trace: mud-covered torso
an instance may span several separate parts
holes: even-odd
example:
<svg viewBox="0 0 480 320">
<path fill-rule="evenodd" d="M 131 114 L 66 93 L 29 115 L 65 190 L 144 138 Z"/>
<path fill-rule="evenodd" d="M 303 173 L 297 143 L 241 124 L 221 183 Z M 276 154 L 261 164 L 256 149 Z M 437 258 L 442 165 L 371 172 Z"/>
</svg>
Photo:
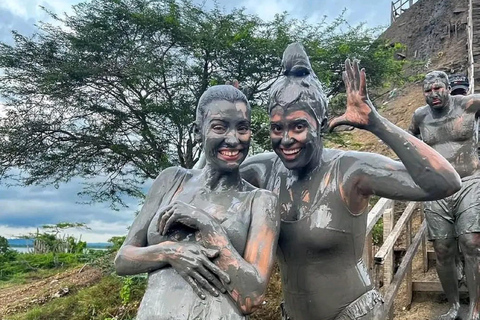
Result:
<svg viewBox="0 0 480 320">
<path fill-rule="evenodd" d="M 323 164 L 307 178 L 299 183 L 278 159 L 266 188 L 278 194 L 282 219 L 277 254 L 282 273 L 282 282 L 287 312 L 293 320 L 331 320 L 350 303 L 372 288 L 367 271 L 362 260 L 367 214 L 355 215 L 350 213 L 341 197 L 338 166 L 343 151 L 324 149 Z"/>
<path fill-rule="evenodd" d="M 161 320 L 166 319 L 172 320 L 209 319 L 216 320 L 245 319 L 233 301 L 228 294 L 220 294 L 219 298 L 207 294 L 205 300 L 201 300 L 193 291 L 189 284 L 170 266 L 150 273 L 146 291 L 137 315 L 137 319 Z M 175 200 L 180 200 L 203 210 L 220 222 L 235 249 L 242 255 L 245 249 L 251 217 L 251 206 L 256 189 L 246 183 L 245 190 L 234 192 L 216 192 L 208 191 L 195 179 L 198 179 L 186 170 L 177 174 L 181 181 L 174 183 L 158 207 L 162 208 Z M 173 225 L 167 236 L 169 240 L 178 241 L 196 241 L 198 236 L 193 230 L 181 225 Z M 147 237 L 148 245 L 156 244 L 165 239 L 157 233 L 157 225 L 158 217 L 156 214 L 149 225 Z"/>
<path fill-rule="evenodd" d="M 477 150 L 478 142 L 478 120 L 475 114 L 466 112 L 463 104 L 464 97 L 451 96 L 452 107 L 448 111 L 441 114 L 431 110 L 429 105 L 419 109 L 416 119 L 420 133 L 420 138 L 427 144 L 433 148 L 448 160 L 454 167 L 462 178 L 479 172 L 480 166 Z"/>
</svg>

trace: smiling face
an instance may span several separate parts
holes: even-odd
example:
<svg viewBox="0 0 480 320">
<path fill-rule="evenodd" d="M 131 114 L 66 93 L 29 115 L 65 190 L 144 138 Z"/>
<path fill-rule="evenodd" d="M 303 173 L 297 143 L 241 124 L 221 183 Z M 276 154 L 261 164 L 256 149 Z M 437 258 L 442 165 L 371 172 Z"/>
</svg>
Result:
<svg viewBox="0 0 480 320">
<path fill-rule="evenodd" d="M 271 109 L 270 118 L 271 126 L 270 131 L 270 135 L 272 143 L 272 147 L 287 168 L 291 170 L 300 170 L 308 165 L 321 146 L 318 124 L 313 115 L 304 108 L 297 106 L 292 106 L 286 109 L 280 106 L 277 106 Z"/>
<path fill-rule="evenodd" d="M 205 108 L 206 112 L 203 122 L 202 135 L 203 145 L 207 163 L 217 170 L 226 171 L 238 170 L 239 166 L 245 159 L 248 153 L 251 135 L 250 122 L 250 113 L 245 103 L 241 102 L 234 103 L 224 100 L 211 101 Z"/>
<path fill-rule="evenodd" d="M 448 85 L 448 78 L 446 78 L 446 73 L 444 77 L 443 74 L 445 73 L 439 72 L 428 73 L 424 82 L 424 94 L 426 102 L 431 108 L 439 110 L 443 108 L 448 105 L 450 97 L 450 89 Z"/>
</svg>

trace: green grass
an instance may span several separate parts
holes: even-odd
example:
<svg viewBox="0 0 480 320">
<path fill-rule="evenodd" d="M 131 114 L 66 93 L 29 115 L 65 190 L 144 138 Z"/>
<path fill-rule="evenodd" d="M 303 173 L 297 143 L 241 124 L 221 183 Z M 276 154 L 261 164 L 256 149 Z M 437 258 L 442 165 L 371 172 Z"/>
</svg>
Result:
<svg viewBox="0 0 480 320">
<path fill-rule="evenodd" d="M 32 308 L 28 312 L 7 317 L 5 320 L 74 320 L 105 320 L 109 319 L 122 320 L 126 320 L 133 319 L 145 289 L 146 282 L 142 279 L 138 279 L 134 281 L 128 281 L 129 301 L 125 301 L 120 294 L 126 283 L 123 278 L 115 276 L 106 276 L 96 285 L 76 291 L 73 289 L 71 293 L 65 297 L 55 299 L 43 305 Z"/>
<path fill-rule="evenodd" d="M 47 270 L 63 268 L 73 267 L 81 264 L 85 259 L 85 255 L 81 254 L 64 253 L 52 254 L 54 253 L 38 254 L 33 254 L 28 253 L 24 254 L 16 254 L 15 256 L 8 259 L 0 259 L 0 285 L 4 282 L 13 281 L 19 283 L 25 280 L 34 272 L 38 273 Z"/>
</svg>

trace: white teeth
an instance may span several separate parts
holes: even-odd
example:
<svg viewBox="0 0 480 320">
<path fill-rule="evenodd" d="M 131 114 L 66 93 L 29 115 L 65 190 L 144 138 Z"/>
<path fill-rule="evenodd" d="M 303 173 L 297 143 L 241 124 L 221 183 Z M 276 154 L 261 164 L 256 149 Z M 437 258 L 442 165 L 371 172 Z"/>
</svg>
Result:
<svg viewBox="0 0 480 320">
<path fill-rule="evenodd" d="M 289 155 L 295 154 L 299 152 L 300 150 L 300 148 L 296 148 L 298 149 L 287 150 L 289 149 L 284 149 L 282 150 L 284 154 Z"/>
<path fill-rule="evenodd" d="M 237 150 L 233 151 L 229 151 L 224 150 L 220 151 L 221 154 L 225 156 L 232 157 L 238 155 L 239 151 Z"/>
</svg>

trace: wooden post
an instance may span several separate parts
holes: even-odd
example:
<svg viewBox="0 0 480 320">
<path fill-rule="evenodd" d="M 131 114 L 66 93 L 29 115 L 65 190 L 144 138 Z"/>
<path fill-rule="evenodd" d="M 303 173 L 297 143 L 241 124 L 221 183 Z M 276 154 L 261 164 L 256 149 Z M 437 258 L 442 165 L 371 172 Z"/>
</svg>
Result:
<svg viewBox="0 0 480 320">
<path fill-rule="evenodd" d="M 412 264 L 414 263 L 410 263 L 407 268 L 406 280 L 407 284 L 407 293 L 406 291 L 407 297 L 407 310 L 409 310 L 412 302 L 413 291 L 412 280 Z M 412 242 L 412 217 L 411 217 L 408 222 L 406 228 L 406 251 L 411 246 Z"/>
<path fill-rule="evenodd" d="M 365 263 L 365 265 L 368 271 L 371 278 L 374 279 L 373 268 L 373 246 L 372 233 L 368 233 L 366 237 L 363 255 L 363 259 Z"/>
<path fill-rule="evenodd" d="M 422 251 L 423 265 L 423 269 L 424 273 L 427 273 L 429 269 L 429 261 L 427 249 L 426 234 L 425 235 L 422 239 Z M 423 201 L 420 205 L 420 215 L 422 223 L 425 219 L 424 208 L 424 204 Z"/>
<path fill-rule="evenodd" d="M 395 203 L 393 200 L 391 208 L 386 209 L 383 216 L 383 239 L 386 239 L 393 229 L 394 227 L 394 209 Z M 385 260 L 384 267 L 384 285 L 389 285 L 393 279 L 394 273 L 394 250 L 392 250 L 388 255 Z"/>
<path fill-rule="evenodd" d="M 395 11 L 394 7 L 393 0 L 391 3 L 391 22 L 392 24 L 395 20 L 395 16 L 394 9 Z"/>
</svg>

